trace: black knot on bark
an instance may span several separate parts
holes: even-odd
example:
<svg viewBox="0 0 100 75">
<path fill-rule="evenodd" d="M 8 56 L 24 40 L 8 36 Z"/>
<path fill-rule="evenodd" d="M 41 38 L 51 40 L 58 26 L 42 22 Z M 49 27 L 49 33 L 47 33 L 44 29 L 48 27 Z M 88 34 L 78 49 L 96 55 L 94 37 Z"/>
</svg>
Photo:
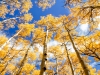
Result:
<svg viewBox="0 0 100 75">
<path fill-rule="evenodd" d="M 47 61 L 47 59 L 45 57 L 45 61 Z"/>
<path fill-rule="evenodd" d="M 44 67 L 44 72 L 46 69 L 46 67 Z"/>
<path fill-rule="evenodd" d="M 45 56 L 48 54 L 44 53 Z"/>
</svg>

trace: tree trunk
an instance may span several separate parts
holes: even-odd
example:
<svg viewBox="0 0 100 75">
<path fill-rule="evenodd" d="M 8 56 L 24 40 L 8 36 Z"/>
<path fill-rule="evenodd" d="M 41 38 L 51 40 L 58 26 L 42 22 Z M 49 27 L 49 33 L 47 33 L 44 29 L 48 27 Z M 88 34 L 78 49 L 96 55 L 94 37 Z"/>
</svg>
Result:
<svg viewBox="0 0 100 75">
<path fill-rule="evenodd" d="M 85 64 L 80 55 L 75 46 L 71 36 L 69 31 L 66 27 L 66 29 L 68 33 L 69 38 L 75 51 L 78 58 L 83 70 L 85 75 L 89 75 L 88 70 Z"/>
<path fill-rule="evenodd" d="M 71 70 L 72 75 L 74 75 L 74 72 L 71 61 L 70 60 L 69 53 L 68 55 L 68 50 L 65 43 L 64 44 L 66 51 L 68 60 Z"/>
<path fill-rule="evenodd" d="M 85 75 L 89 75 L 89 73 L 87 68 L 85 64 L 80 55 L 75 46 L 71 36 L 69 30 L 70 29 L 66 29 L 68 28 L 64 25 L 65 28 L 68 33 L 68 36 L 71 42 L 76 54 L 81 65 Z"/>
<path fill-rule="evenodd" d="M 23 59 L 19 65 L 19 68 L 17 72 L 16 71 L 14 75 L 19 75 L 23 67 L 28 54 L 30 48 L 33 44 L 33 42 L 32 42 L 26 51 L 24 56 Z"/>
<path fill-rule="evenodd" d="M 6 42 L 0 47 L 0 51 L 5 47 L 3 46 L 7 46 L 5 45 L 10 42 L 14 37 L 18 36 L 18 35 L 23 29 L 23 28 L 13 36 L 10 38 L 9 38 L 7 42 Z"/>
<path fill-rule="evenodd" d="M 40 74 L 41 75 L 43 75 L 46 69 L 45 63 L 47 59 L 47 41 L 48 31 L 46 27 L 46 33 L 44 42 L 43 55 L 41 63 Z"/>
</svg>

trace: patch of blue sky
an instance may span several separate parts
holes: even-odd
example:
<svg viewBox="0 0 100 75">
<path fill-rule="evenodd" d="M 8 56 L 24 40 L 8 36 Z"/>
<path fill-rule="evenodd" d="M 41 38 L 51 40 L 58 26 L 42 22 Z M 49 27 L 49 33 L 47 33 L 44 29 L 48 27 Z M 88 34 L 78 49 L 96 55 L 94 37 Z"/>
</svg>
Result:
<svg viewBox="0 0 100 75">
<path fill-rule="evenodd" d="M 94 68 L 96 68 L 96 70 L 100 70 L 100 61 L 96 62 L 96 60 L 95 62 L 93 57 L 89 57 L 90 63 L 90 65 Z"/>
<path fill-rule="evenodd" d="M 37 4 L 34 2 L 38 0 L 34 0 L 32 1 L 33 5 L 33 9 L 32 7 L 29 12 L 33 15 L 34 19 L 33 17 L 33 22 L 35 20 L 36 21 L 40 19 L 40 16 L 45 16 L 49 14 L 52 14 L 53 16 L 57 16 L 57 17 L 61 15 L 66 15 L 70 14 L 69 10 L 68 9 L 64 7 L 64 1 L 62 0 L 56 0 L 55 6 L 54 4 L 51 8 L 49 8 L 43 11 L 41 7 L 40 9 Z"/>
</svg>

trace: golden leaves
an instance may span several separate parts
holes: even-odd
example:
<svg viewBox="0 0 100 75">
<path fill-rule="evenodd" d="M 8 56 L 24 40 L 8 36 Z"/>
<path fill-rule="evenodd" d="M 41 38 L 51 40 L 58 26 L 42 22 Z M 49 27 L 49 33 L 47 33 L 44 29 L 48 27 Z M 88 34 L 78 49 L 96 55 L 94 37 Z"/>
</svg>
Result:
<svg viewBox="0 0 100 75">
<path fill-rule="evenodd" d="M 36 53 L 30 52 L 29 51 L 28 56 L 32 61 L 36 60 Z"/>
<path fill-rule="evenodd" d="M 32 2 L 29 0 L 27 0 L 23 2 L 22 7 L 22 12 L 28 12 L 31 7 L 32 9 Z"/>
<path fill-rule="evenodd" d="M 44 10 L 47 8 L 51 8 L 51 6 L 55 4 L 55 0 L 38 0 L 38 6 L 42 8 Z"/>
<path fill-rule="evenodd" d="M 30 73 L 35 67 L 35 65 L 32 65 L 28 63 L 25 63 L 25 64 L 22 69 L 22 73 L 25 72 L 26 74 L 30 74 Z"/>
<path fill-rule="evenodd" d="M 30 24 L 26 23 L 27 24 L 19 24 L 19 28 L 23 30 L 22 31 L 19 35 L 25 37 L 30 35 L 34 28 L 34 24 Z"/>
<path fill-rule="evenodd" d="M 4 58 L 6 56 L 7 52 L 3 50 L 1 51 L 0 52 L 0 58 Z"/>
<path fill-rule="evenodd" d="M 33 17 L 32 16 L 32 15 L 28 13 L 29 14 L 24 14 L 23 19 L 27 22 L 31 21 Z"/>
<path fill-rule="evenodd" d="M 4 17 L 8 12 L 7 6 L 5 4 L 1 4 L 3 5 L 0 5 L 0 17 Z"/>
<path fill-rule="evenodd" d="M 4 44 L 8 39 L 6 36 L 2 35 L 1 37 L 0 35 L 0 46 Z"/>
<path fill-rule="evenodd" d="M 40 70 L 34 70 L 33 74 L 31 75 L 40 75 Z"/>
<path fill-rule="evenodd" d="M 44 39 L 46 34 L 46 32 L 44 32 L 44 30 L 40 28 L 35 28 L 34 30 L 34 34 L 33 32 L 34 36 L 33 39 L 35 43 L 38 43 L 43 44 L 44 43 Z"/>
<path fill-rule="evenodd" d="M 15 68 L 16 66 L 14 64 L 10 63 L 7 67 L 7 71 L 8 69 L 11 73 Z"/>
<path fill-rule="evenodd" d="M 56 28 L 59 24 L 59 18 L 57 17 L 55 17 L 50 14 L 45 17 L 43 16 L 40 18 L 42 19 L 37 22 L 38 25 L 47 26 L 48 29 Z"/>
<path fill-rule="evenodd" d="M 4 67 L 4 64 L 1 64 L 0 62 L 0 70 L 1 72 Z"/>
</svg>

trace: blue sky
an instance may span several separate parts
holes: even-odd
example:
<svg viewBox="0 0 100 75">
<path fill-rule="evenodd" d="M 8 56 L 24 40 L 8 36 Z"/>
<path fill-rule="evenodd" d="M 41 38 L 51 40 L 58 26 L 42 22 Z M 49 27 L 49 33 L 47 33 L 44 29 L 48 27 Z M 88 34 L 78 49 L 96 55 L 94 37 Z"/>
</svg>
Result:
<svg viewBox="0 0 100 75">
<path fill-rule="evenodd" d="M 68 15 L 70 13 L 68 9 L 66 8 L 64 8 L 64 0 L 56 0 L 55 6 L 54 4 L 51 8 L 45 9 L 47 10 L 42 11 L 42 8 L 39 8 L 37 4 L 34 2 L 37 0 L 32 0 L 33 5 L 33 9 L 32 7 L 29 12 L 33 15 L 34 19 L 33 17 L 33 22 L 35 20 L 36 21 L 40 19 L 40 16 L 45 16 L 49 14 L 52 14 L 53 16 L 57 16 L 57 17 L 61 15 Z"/>
<path fill-rule="evenodd" d="M 31 0 L 33 5 L 33 7 L 29 10 L 29 14 L 30 12 L 33 16 L 33 21 L 32 19 L 31 23 L 35 23 L 33 22 L 36 21 L 40 20 L 41 15 L 42 16 L 45 16 L 49 14 L 51 14 L 56 17 L 59 17 L 61 15 L 66 15 L 70 14 L 69 10 L 68 9 L 64 7 L 64 0 L 56 0 L 56 2 L 52 7 L 47 9 L 43 11 L 41 7 L 40 9 L 39 7 L 36 3 L 37 0 Z M 17 32 L 15 31 L 19 29 L 16 27 L 14 28 L 10 28 L 10 29 L 6 31 L 7 30 L 3 31 L 8 35 L 6 36 L 12 36 Z M 14 15 L 11 15 L 7 14 L 6 16 L 6 20 L 8 18 L 12 18 L 16 16 L 19 16 L 20 15 L 18 10 L 16 11 L 15 11 Z M 1 17 L 0 20 L 3 20 Z M 11 33 L 13 34 L 10 34 Z"/>
</svg>

